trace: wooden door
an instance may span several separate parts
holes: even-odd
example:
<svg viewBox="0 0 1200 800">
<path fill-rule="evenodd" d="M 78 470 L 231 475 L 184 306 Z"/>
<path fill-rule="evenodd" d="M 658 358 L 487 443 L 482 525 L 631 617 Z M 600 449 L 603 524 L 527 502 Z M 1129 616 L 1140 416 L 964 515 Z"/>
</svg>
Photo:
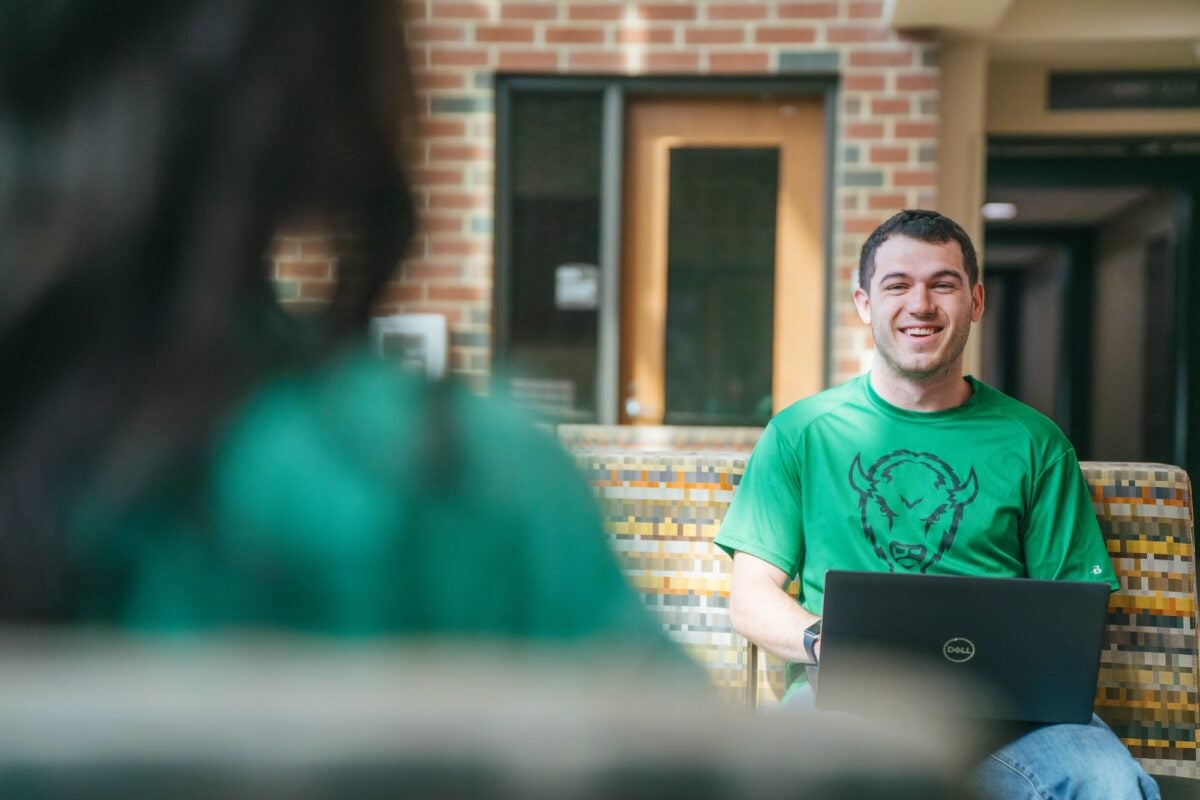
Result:
<svg viewBox="0 0 1200 800">
<path fill-rule="evenodd" d="M 825 159 L 823 108 L 820 97 L 722 98 L 634 98 L 627 107 L 621 308 L 621 422 L 641 424 L 754 424 L 790 403 L 823 388 L 825 265 L 823 222 Z"/>
</svg>

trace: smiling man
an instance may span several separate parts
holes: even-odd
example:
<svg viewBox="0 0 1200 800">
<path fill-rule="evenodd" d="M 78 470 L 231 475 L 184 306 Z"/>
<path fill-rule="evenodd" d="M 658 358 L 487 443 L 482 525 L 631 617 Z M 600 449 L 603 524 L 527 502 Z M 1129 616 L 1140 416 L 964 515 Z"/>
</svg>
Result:
<svg viewBox="0 0 1200 800">
<path fill-rule="evenodd" d="M 905 210 L 875 229 L 862 248 L 854 302 L 876 345 L 871 372 L 785 408 L 769 423 L 752 455 L 716 541 L 734 560 L 730 605 L 733 626 L 745 637 L 789 662 L 786 706 L 812 708 L 806 669 L 820 662 L 819 626 L 826 570 L 839 569 L 1103 581 L 1118 587 L 1073 449 L 1058 427 L 1036 411 L 963 373 L 963 353 L 972 326 L 984 313 L 985 295 L 972 242 L 957 223 L 933 211 Z M 1157 798 L 1157 788 L 1112 732 L 1096 717 L 1091 724 L 1037 727 L 993 753 L 975 773 L 983 797 Z M 792 578 L 799 578 L 799 598 L 792 598 L 784 589 Z"/>
</svg>

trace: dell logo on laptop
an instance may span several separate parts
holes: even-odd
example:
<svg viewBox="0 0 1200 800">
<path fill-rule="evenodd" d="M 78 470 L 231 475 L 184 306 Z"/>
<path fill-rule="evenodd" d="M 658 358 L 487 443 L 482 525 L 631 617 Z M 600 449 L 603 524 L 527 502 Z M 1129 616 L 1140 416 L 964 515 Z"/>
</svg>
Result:
<svg viewBox="0 0 1200 800">
<path fill-rule="evenodd" d="M 953 662 L 962 663 L 971 659 L 976 653 L 975 645 L 969 640 L 965 638 L 958 637 L 950 639 L 943 644 L 943 653 L 944 657 Z"/>
</svg>

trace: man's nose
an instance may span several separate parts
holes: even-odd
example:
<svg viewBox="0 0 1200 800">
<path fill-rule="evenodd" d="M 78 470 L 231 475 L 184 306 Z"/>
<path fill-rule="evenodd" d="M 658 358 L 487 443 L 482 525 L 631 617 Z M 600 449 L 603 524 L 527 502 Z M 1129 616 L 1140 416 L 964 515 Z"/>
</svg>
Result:
<svg viewBox="0 0 1200 800">
<path fill-rule="evenodd" d="M 933 301 L 933 294 L 928 287 L 918 285 L 912 288 L 907 295 L 907 308 L 909 312 L 918 315 L 928 315 L 936 312 L 936 307 Z"/>
</svg>

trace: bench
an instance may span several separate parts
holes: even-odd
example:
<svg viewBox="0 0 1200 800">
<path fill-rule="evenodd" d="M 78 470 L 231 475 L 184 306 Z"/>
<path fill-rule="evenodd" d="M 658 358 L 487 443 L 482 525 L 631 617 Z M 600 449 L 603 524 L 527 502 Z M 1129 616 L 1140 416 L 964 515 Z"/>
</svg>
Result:
<svg viewBox="0 0 1200 800">
<path fill-rule="evenodd" d="M 1193 502 L 1188 474 L 1179 467 L 1158 464 L 1085 462 L 1082 466 L 1122 589 L 1111 598 L 1095 708 L 1152 775 L 1200 780 L 1195 734 L 1200 715 L 1198 691 L 1197 595 Z M 745 430 L 736 432 L 737 442 L 723 442 L 714 434 L 703 441 L 719 449 L 663 450 L 629 447 L 628 432 L 617 450 L 603 427 L 589 433 L 585 426 L 573 426 L 563 440 L 596 492 L 612 544 L 630 580 L 670 635 L 707 668 L 719 694 L 729 702 L 760 709 L 777 703 L 783 688 L 783 662 L 760 651 L 733 631 L 728 618 L 729 559 L 711 543 L 741 477 L 748 456 Z M 651 433 L 654 444 L 673 442 L 661 429 Z M 685 433 L 692 448 L 698 437 Z"/>
</svg>

